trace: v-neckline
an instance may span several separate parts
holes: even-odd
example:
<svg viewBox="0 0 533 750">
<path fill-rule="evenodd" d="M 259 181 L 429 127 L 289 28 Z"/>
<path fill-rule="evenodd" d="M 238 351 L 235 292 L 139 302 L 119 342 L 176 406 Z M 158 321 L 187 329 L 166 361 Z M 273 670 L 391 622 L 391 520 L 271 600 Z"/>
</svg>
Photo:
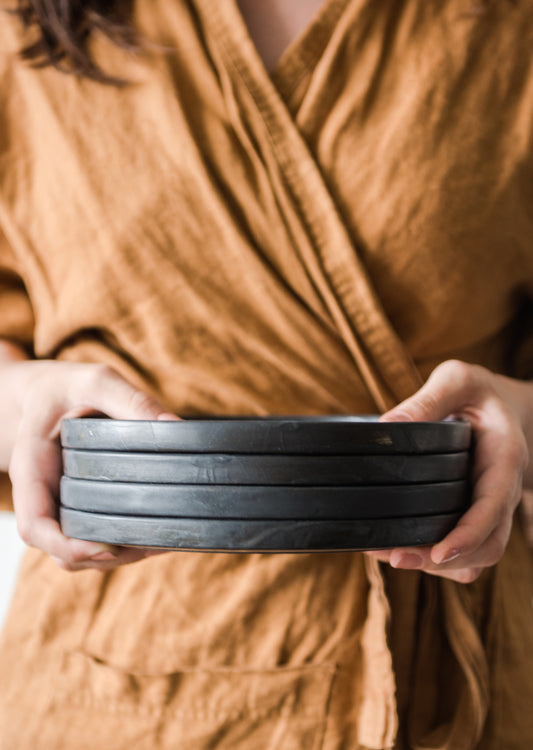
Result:
<svg viewBox="0 0 533 750">
<path fill-rule="evenodd" d="M 193 0 L 204 21 L 210 49 L 228 105 L 229 114 L 248 147 L 255 149 L 253 139 L 258 138 L 263 158 L 273 160 L 296 209 L 296 222 L 301 220 L 303 233 L 310 239 L 299 247 L 300 258 L 323 300 L 339 333 L 355 362 L 379 411 L 384 411 L 413 393 L 421 384 L 419 375 L 408 353 L 387 317 L 363 262 L 343 223 L 316 158 L 300 129 L 292 107 L 288 107 L 287 94 L 300 82 L 292 79 L 293 72 L 311 75 L 316 70 L 337 27 L 341 28 L 342 12 L 358 0 L 327 0 L 322 10 L 284 53 L 273 74 L 269 74 L 253 41 L 235 0 Z M 272 78 L 282 81 L 283 91 Z"/>
<path fill-rule="evenodd" d="M 285 99 L 298 84 L 303 76 L 314 68 L 318 62 L 344 9 L 351 0 L 325 0 L 306 26 L 301 30 L 282 52 L 273 68 L 269 71 L 266 67 L 249 30 L 248 26 L 236 0 L 216 0 L 216 6 L 225 6 L 224 11 L 226 22 L 226 33 L 231 36 L 235 43 L 234 50 L 242 50 L 242 54 L 256 71 L 262 70 L 260 75 L 268 78 Z"/>
</svg>

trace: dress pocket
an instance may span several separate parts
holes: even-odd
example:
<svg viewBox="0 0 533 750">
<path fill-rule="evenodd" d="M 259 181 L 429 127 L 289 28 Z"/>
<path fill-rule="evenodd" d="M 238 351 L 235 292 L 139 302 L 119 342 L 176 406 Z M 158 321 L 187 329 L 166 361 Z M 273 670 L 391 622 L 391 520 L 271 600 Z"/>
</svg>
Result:
<svg viewBox="0 0 533 750">
<path fill-rule="evenodd" d="M 278 668 L 267 670 L 220 668 L 215 669 L 189 668 L 164 674 L 131 673 L 84 653 L 70 652 L 63 655 L 58 678 L 49 702 L 41 736 L 43 748 L 58 750 L 122 750 L 127 747 L 137 750 L 175 750 L 180 747 L 189 750 L 279 750 L 321 750 L 323 743 L 328 703 L 336 667 L 330 663 Z"/>
</svg>

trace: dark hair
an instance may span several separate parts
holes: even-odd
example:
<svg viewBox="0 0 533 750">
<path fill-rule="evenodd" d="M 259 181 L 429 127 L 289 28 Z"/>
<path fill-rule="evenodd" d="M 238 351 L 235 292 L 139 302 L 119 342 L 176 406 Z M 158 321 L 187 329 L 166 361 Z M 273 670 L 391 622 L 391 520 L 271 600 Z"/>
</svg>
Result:
<svg viewBox="0 0 533 750">
<path fill-rule="evenodd" d="M 36 32 L 36 36 L 20 52 L 22 58 L 28 61 L 35 67 L 53 66 L 59 70 L 110 84 L 123 85 L 127 82 L 123 79 L 106 74 L 91 56 L 88 46 L 89 39 L 94 32 L 101 33 L 121 48 L 137 53 L 151 45 L 141 44 L 133 24 L 132 0 L 15 0 L 16 8 L 4 9 L 19 16 L 26 30 Z M 485 10 L 492 0 L 479 0 L 466 15 L 475 15 Z"/>
<path fill-rule="evenodd" d="M 127 82 L 123 79 L 108 75 L 91 56 L 88 43 L 93 32 L 101 33 L 120 47 L 129 51 L 138 52 L 140 48 L 139 42 L 132 22 L 132 0 L 16 0 L 16 7 L 9 10 L 19 17 L 27 31 L 36 34 L 20 52 L 21 57 L 29 62 L 35 67 L 53 66 L 59 70 L 88 78 L 104 83 L 122 85 Z"/>
</svg>

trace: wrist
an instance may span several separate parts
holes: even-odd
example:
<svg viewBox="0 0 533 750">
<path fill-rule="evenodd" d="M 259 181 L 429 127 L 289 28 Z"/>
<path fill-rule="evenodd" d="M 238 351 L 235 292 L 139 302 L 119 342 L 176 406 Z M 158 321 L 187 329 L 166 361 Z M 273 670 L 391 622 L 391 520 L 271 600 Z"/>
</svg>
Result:
<svg viewBox="0 0 533 750">
<path fill-rule="evenodd" d="M 524 472 L 524 488 L 533 489 L 533 382 L 529 381 L 522 381 L 503 376 L 498 376 L 497 381 L 497 390 L 498 394 L 505 402 L 509 404 L 515 413 L 524 434 L 529 453 L 531 457 L 529 463 Z"/>
</svg>

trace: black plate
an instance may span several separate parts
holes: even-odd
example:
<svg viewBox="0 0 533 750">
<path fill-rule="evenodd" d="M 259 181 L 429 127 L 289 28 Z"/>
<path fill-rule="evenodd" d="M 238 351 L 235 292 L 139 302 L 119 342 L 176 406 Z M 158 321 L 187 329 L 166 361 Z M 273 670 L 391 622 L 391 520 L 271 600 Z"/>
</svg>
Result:
<svg viewBox="0 0 533 750">
<path fill-rule="evenodd" d="M 255 552 L 293 552 L 361 550 L 430 544 L 440 541 L 456 524 L 461 514 L 450 514 L 417 518 L 388 519 L 357 521 L 215 520 L 150 517 L 118 516 L 83 512 L 60 507 L 60 519 L 63 533 L 70 537 L 120 545 L 208 551 Z"/>
<path fill-rule="evenodd" d="M 469 453 L 410 455 L 303 456 L 206 454 L 170 454 L 81 451 L 66 448 L 63 452 L 64 472 L 68 477 L 102 481 L 173 484 L 264 485 L 302 485 L 306 486 L 399 484 L 450 481 L 467 478 Z"/>
<path fill-rule="evenodd" d="M 464 421 L 378 423 L 378 416 L 326 416 L 322 417 L 299 417 L 190 419 L 181 421 L 128 421 L 86 418 L 63 421 L 61 434 L 63 447 L 91 450 L 150 452 L 276 454 L 311 454 L 342 455 L 356 453 L 452 453 L 467 450 L 470 444 L 470 426 Z"/>
<path fill-rule="evenodd" d="M 469 484 L 465 481 L 416 485 L 356 487 L 269 487 L 222 485 L 169 485 L 118 483 L 71 479 L 63 476 L 61 483 L 61 503 L 71 508 L 85 511 L 114 514 L 200 518 L 269 519 L 369 519 L 433 515 L 466 510 L 470 500 Z"/>
</svg>

